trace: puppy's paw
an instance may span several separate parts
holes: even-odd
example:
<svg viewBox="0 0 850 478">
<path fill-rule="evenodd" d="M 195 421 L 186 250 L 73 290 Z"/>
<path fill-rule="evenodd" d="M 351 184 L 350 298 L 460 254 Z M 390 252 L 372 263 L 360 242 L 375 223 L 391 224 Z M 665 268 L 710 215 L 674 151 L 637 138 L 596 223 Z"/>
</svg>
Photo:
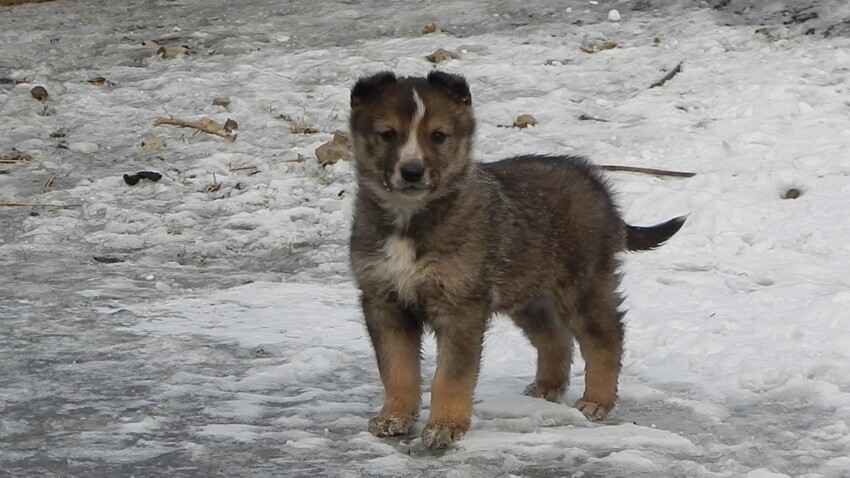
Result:
<svg viewBox="0 0 850 478">
<path fill-rule="evenodd" d="M 440 422 L 436 423 L 431 422 L 426 425 L 422 433 L 422 438 L 423 442 L 428 448 L 435 449 L 445 449 L 453 443 L 462 439 L 467 434 L 469 427 L 467 424 L 461 424 Z"/>
<path fill-rule="evenodd" d="M 545 386 L 535 381 L 531 384 L 527 386 L 523 393 L 524 395 L 535 398 L 541 398 L 551 402 L 558 402 L 565 392 L 566 386 L 562 385 L 558 387 Z"/>
<path fill-rule="evenodd" d="M 608 415 L 613 408 L 613 404 L 604 404 L 582 398 L 575 403 L 574 407 L 583 413 L 588 420 L 595 421 L 603 419 Z"/>
<path fill-rule="evenodd" d="M 407 434 L 413 426 L 416 420 L 415 416 L 409 415 L 379 415 L 369 420 L 368 428 L 369 432 L 378 437 L 386 437 Z"/>
</svg>

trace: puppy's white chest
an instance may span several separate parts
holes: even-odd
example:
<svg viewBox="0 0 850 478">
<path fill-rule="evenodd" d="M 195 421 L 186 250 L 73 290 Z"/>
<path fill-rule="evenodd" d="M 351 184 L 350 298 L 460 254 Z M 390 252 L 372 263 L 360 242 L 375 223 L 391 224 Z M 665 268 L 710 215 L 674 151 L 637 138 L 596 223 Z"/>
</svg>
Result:
<svg viewBox="0 0 850 478">
<path fill-rule="evenodd" d="M 378 272 L 383 278 L 391 283 L 401 299 L 407 302 L 414 302 L 416 298 L 416 288 L 424 274 L 422 263 L 417 265 L 415 245 L 411 239 L 397 236 L 390 236 L 382 248 L 383 259 L 378 268 Z"/>
</svg>

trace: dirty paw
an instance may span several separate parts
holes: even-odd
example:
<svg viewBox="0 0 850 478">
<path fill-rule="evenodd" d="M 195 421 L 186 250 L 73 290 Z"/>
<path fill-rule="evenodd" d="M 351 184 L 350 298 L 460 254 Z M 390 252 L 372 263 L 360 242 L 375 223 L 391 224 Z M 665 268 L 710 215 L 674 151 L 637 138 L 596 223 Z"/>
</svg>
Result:
<svg viewBox="0 0 850 478">
<path fill-rule="evenodd" d="M 551 402 L 558 402 L 563 395 L 566 387 L 563 385 L 559 387 L 549 387 L 542 385 L 535 381 L 531 384 L 527 386 L 523 393 L 524 395 L 535 398 L 541 398 Z"/>
<path fill-rule="evenodd" d="M 383 437 L 400 435 L 408 433 L 412 427 L 415 421 L 415 417 L 410 415 L 403 415 L 399 416 L 391 415 L 383 416 L 379 415 L 369 420 L 368 428 L 369 432 L 378 437 Z"/>
<path fill-rule="evenodd" d="M 605 418 L 613 408 L 613 404 L 609 405 L 600 404 L 600 403 L 584 399 L 580 399 L 575 403 L 574 407 L 583 413 L 588 420 L 596 421 Z"/>
<path fill-rule="evenodd" d="M 463 438 L 468 431 L 468 425 L 463 425 L 451 423 L 429 423 L 424 429 L 422 435 L 423 442 L 428 448 L 435 449 L 445 449 L 453 443 Z"/>
</svg>

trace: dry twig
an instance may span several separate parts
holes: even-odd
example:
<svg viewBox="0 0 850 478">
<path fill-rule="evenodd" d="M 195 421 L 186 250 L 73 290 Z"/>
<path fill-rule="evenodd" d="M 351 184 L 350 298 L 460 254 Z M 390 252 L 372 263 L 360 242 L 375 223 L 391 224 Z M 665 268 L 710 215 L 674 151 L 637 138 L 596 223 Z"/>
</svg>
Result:
<svg viewBox="0 0 850 478">
<path fill-rule="evenodd" d="M 44 204 L 26 203 L 4 202 L 0 201 L 0 207 L 34 207 L 57 208 L 64 208 L 81 207 L 83 204 Z"/>
<path fill-rule="evenodd" d="M 46 192 L 53 186 L 56 176 L 54 173 L 45 183 L 43 187 L 43 191 Z"/>
<path fill-rule="evenodd" d="M 229 172 L 236 172 L 248 170 L 256 170 L 259 168 L 256 166 L 242 166 L 240 167 L 233 167 L 229 169 Z"/>
<path fill-rule="evenodd" d="M 674 171 L 649 168 L 625 166 L 609 165 L 600 165 L 599 168 L 607 171 L 640 173 L 658 176 L 664 176 L 686 178 L 695 176 L 697 173 L 688 172 Z"/>
<path fill-rule="evenodd" d="M 679 73 L 680 73 L 682 68 L 683 62 L 680 62 L 672 69 L 662 78 L 651 85 L 649 88 L 661 87 L 668 81 L 675 77 Z"/>
<path fill-rule="evenodd" d="M 155 121 L 155 126 L 164 125 L 171 125 L 186 128 L 192 128 L 206 133 L 215 135 L 226 139 L 232 142 L 236 141 L 237 135 L 229 132 L 225 130 L 224 126 L 208 118 L 204 118 L 199 121 L 188 121 L 175 118 L 157 118 Z"/>
</svg>

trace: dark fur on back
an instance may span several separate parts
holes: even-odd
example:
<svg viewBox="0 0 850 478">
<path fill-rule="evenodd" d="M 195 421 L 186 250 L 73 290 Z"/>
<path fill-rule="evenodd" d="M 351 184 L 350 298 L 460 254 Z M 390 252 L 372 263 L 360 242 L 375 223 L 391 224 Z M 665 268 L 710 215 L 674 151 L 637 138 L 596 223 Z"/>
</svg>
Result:
<svg viewBox="0 0 850 478">
<path fill-rule="evenodd" d="M 409 432 L 419 408 L 421 336 L 426 326 L 435 331 L 438 345 L 437 369 L 432 387 L 431 416 L 422 436 L 427 446 L 443 448 L 467 432 L 486 326 L 493 313 L 509 314 L 538 350 L 537 376 L 525 394 L 557 401 L 566 389 L 575 338 L 587 363 L 586 390 L 576 406 L 590 419 L 601 419 L 613 408 L 623 345 L 617 252 L 654 248 L 678 231 L 682 218 L 649 229 L 625 225 L 600 172 L 581 157 L 527 155 L 484 164 L 471 161 L 471 146 L 474 123 L 468 86 L 460 76 L 432 72 L 427 78 L 397 78 L 389 72 L 360 80 L 352 91 L 351 125 L 359 187 L 350 244 L 352 270 L 363 295 L 364 313 L 387 397 L 382 411 L 370 422 L 369 429 L 379 437 Z"/>
</svg>

